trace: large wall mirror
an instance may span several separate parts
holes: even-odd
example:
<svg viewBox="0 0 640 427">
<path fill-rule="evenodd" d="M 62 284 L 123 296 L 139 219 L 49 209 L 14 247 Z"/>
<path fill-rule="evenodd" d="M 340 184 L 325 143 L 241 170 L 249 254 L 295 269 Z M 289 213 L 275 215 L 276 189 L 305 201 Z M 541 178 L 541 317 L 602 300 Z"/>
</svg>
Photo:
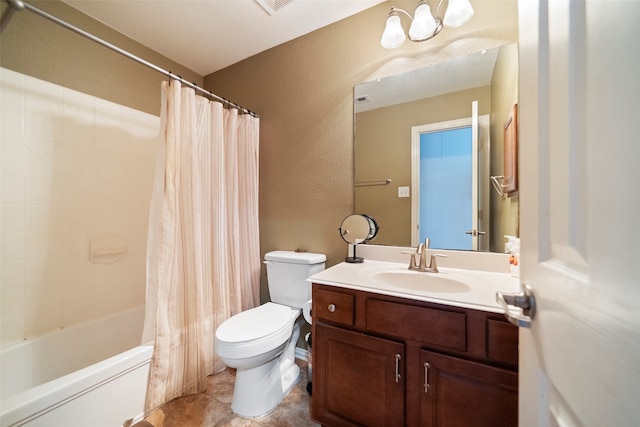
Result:
<svg viewBox="0 0 640 427">
<path fill-rule="evenodd" d="M 505 235 L 518 235 L 518 191 L 499 192 L 501 180 L 505 173 L 505 124 L 509 123 L 518 103 L 518 50 L 516 44 L 508 44 L 419 69 L 363 83 L 354 88 L 355 137 L 355 212 L 367 212 L 377 219 L 380 229 L 375 244 L 401 246 L 411 246 L 429 236 L 433 248 L 504 252 Z"/>
</svg>

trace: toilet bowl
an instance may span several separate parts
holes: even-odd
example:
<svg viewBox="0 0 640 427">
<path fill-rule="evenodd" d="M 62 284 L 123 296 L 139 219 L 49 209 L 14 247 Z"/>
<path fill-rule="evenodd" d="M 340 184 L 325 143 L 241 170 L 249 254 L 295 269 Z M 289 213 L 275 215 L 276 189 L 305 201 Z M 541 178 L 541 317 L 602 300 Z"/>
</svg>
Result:
<svg viewBox="0 0 640 427">
<path fill-rule="evenodd" d="M 222 323 L 216 332 L 216 352 L 225 365 L 237 369 L 234 390 L 232 409 L 238 415 L 249 418 L 259 417 L 268 413 L 275 408 L 297 382 L 299 378 L 299 368 L 295 363 L 295 348 L 300 328 L 297 320 L 301 312 L 286 306 L 269 302 L 261 306 L 242 312 Z"/>
<path fill-rule="evenodd" d="M 299 379 L 300 371 L 295 362 L 295 349 L 300 334 L 301 308 L 311 295 L 310 284 L 305 280 L 311 275 L 324 269 L 325 256 L 318 254 L 276 251 L 265 255 L 268 282 L 272 301 L 237 314 L 223 322 L 217 329 L 215 335 L 215 351 L 226 366 L 236 368 L 236 375 L 233 399 L 231 406 L 234 413 L 245 418 L 256 418 L 267 414 L 277 407 L 291 389 L 295 386 Z"/>
</svg>

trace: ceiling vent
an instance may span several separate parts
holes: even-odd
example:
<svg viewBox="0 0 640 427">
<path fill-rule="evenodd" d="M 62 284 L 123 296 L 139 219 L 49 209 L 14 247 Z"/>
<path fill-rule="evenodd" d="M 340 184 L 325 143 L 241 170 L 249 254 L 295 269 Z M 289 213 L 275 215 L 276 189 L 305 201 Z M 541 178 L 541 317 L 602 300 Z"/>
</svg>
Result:
<svg viewBox="0 0 640 427">
<path fill-rule="evenodd" d="M 258 4 L 264 8 L 271 16 L 287 5 L 293 2 L 295 0 L 255 0 Z"/>
</svg>

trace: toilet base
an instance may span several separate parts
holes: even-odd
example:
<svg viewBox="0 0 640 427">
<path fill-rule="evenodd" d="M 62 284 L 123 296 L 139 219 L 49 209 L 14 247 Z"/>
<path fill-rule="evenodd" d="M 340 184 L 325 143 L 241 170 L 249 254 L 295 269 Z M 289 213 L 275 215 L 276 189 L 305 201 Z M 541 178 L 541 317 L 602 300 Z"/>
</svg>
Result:
<svg viewBox="0 0 640 427">
<path fill-rule="evenodd" d="M 292 328 L 291 335 L 288 341 L 265 353 L 240 359 L 221 358 L 224 363 L 237 369 L 235 381 L 233 398 L 231 408 L 235 414 L 245 418 L 254 418 L 263 416 L 275 409 L 298 381 L 300 376 L 300 369 L 295 362 L 295 349 L 300 333 L 300 324 L 299 320 L 300 310 L 292 310 L 291 314 Z"/>
<path fill-rule="evenodd" d="M 294 363 L 282 372 L 280 357 L 265 364 L 253 368 L 237 369 L 233 397 L 231 408 L 235 414 L 245 418 L 254 418 L 263 416 L 274 410 L 289 392 L 298 382 L 300 375 L 299 367 Z"/>
<path fill-rule="evenodd" d="M 287 395 L 293 388 L 298 382 L 300 378 L 300 368 L 295 363 L 287 369 L 283 374 L 281 380 L 282 378 L 282 386 L 284 393 L 283 398 L 287 396 Z"/>
</svg>

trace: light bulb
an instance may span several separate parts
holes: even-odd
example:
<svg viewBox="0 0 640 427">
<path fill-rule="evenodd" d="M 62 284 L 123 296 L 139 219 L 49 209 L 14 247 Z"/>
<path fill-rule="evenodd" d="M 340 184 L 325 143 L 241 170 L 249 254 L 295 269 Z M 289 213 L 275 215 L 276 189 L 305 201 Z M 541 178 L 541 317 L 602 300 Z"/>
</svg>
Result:
<svg viewBox="0 0 640 427">
<path fill-rule="evenodd" d="M 391 49 L 396 48 L 402 45 L 406 39 L 404 31 L 401 25 L 400 18 L 395 12 L 391 12 L 393 13 L 388 17 L 384 31 L 382 35 L 381 42 L 381 46 L 387 49 Z"/>
<path fill-rule="evenodd" d="M 436 28 L 436 23 L 428 5 L 422 2 L 416 9 L 414 18 L 409 31 L 409 36 L 411 40 L 416 41 L 424 40 L 433 34 Z"/>
<path fill-rule="evenodd" d="M 449 4 L 446 11 L 443 22 L 445 26 L 453 27 L 457 27 L 462 25 L 469 21 L 473 15 L 474 11 L 471 5 L 468 0 L 449 0 Z"/>
</svg>

